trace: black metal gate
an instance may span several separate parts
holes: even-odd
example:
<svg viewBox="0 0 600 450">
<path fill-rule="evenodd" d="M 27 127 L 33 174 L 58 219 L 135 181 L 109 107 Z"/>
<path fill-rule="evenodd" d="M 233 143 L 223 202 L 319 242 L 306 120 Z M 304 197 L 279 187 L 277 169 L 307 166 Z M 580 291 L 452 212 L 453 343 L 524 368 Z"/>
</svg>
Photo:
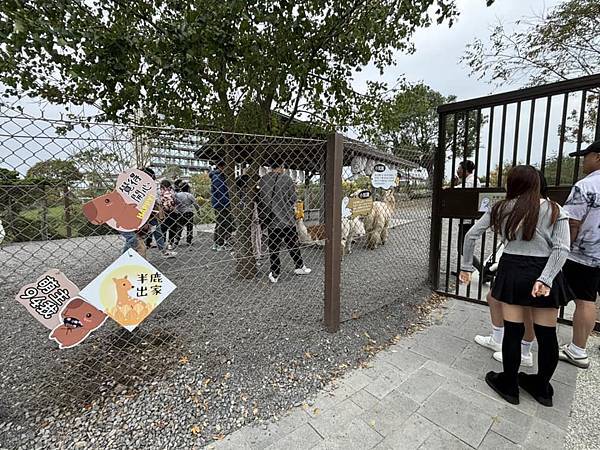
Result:
<svg viewBox="0 0 600 450">
<path fill-rule="evenodd" d="M 489 280 L 478 272 L 469 286 L 460 285 L 457 274 L 460 270 L 461 228 L 481 216 L 481 203 L 486 198 L 493 200 L 494 194 L 502 193 L 507 171 L 512 166 L 524 163 L 534 165 L 544 173 L 548 184 L 550 197 L 561 204 L 565 201 L 573 184 L 582 177 L 579 158 L 569 158 L 568 154 L 600 138 L 600 74 L 439 106 L 439 142 L 436 155 L 433 194 L 430 257 L 430 280 L 435 290 L 440 294 L 478 303 L 485 303 L 485 297 L 489 289 Z M 484 236 L 475 252 L 482 267 L 492 267 L 502 251 L 497 235 L 489 233 Z M 475 168 L 472 187 L 464 181 L 457 183 L 452 182 L 460 163 L 470 164 L 466 161 L 473 161 Z M 562 321 L 569 322 L 570 312 L 569 307 L 559 313 Z M 600 330 L 600 320 L 595 327 Z"/>
</svg>

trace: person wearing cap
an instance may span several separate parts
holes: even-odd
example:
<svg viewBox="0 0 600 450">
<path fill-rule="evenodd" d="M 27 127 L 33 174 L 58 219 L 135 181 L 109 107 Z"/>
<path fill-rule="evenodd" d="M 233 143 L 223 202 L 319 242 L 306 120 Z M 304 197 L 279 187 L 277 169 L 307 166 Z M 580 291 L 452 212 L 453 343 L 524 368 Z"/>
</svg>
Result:
<svg viewBox="0 0 600 450">
<path fill-rule="evenodd" d="M 277 283 L 281 270 L 280 252 L 282 244 L 285 244 L 294 262 L 296 275 L 306 275 L 312 271 L 305 266 L 301 255 L 296 227 L 295 206 L 297 199 L 294 182 L 290 176 L 286 174 L 283 163 L 275 160 L 271 165 L 272 171 L 264 175 L 259 182 L 259 216 L 267 229 L 270 264 L 269 280 L 273 283 Z"/>
<path fill-rule="evenodd" d="M 571 158 L 575 156 L 583 157 L 582 170 L 587 176 L 579 181 L 573 186 L 564 208 L 568 212 L 571 237 L 571 252 L 563 268 L 563 272 L 575 298 L 576 309 L 573 318 L 573 330 L 572 341 L 560 349 L 559 358 L 580 368 L 588 368 L 590 364 L 586 349 L 587 341 L 594 327 L 596 318 L 596 307 L 595 303 L 600 287 L 600 140 L 597 140 L 587 148 L 570 154 Z"/>
</svg>

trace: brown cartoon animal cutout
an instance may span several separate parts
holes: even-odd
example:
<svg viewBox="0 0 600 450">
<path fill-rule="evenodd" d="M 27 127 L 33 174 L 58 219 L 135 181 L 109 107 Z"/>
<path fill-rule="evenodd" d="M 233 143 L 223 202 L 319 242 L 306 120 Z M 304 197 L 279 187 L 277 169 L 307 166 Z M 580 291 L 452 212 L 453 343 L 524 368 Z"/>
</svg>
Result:
<svg viewBox="0 0 600 450">
<path fill-rule="evenodd" d="M 55 340 L 59 345 L 60 349 L 70 348 L 77 345 L 83 341 L 90 333 L 98 328 L 105 322 L 107 315 L 79 297 L 75 297 L 66 304 L 61 313 L 63 324 L 55 328 L 50 335 L 50 339 Z"/>
<path fill-rule="evenodd" d="M 140 211 L 137 209 L 135 204 L 126 203 L 124 198 L 118 192 L 114 191 L 98 197 L 84 204 L 82 208 L 84 216 L 92 223 L 96 225 L 100 225 L 106 223 L 110 226 L 120 231 L 133 231 L 138 229 L 142 223 L 140 216 Z M 114 225 L 110 221 L 114 221 Z"/>
<path fill-rule="evenodd" d="M 129 292 L 133 287 L 132 283 L 128 280 L 127 275 L 122 278 L 112 278 L 115 284 L 116 294 L 116 306 L 107 312 L 112 318 L 122 325 L 135 325 L 141 322 L 145 317 L 151 313 L 152 307 L 141 300 L 130 296 Z"/>
</svg>

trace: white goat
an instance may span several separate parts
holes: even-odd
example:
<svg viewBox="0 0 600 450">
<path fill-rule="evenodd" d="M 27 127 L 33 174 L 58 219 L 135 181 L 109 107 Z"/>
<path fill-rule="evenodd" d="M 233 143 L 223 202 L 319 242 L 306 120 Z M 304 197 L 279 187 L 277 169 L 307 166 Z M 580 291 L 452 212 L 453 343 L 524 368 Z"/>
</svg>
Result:
<svg viewBox="0 0 600 450">
<path fill-rule="evenodd" d="M 344 255 L 348 255 L 352 253 L 352 243 L 355 238 L 365 235 L 365 228 L 361 217 L 351 218 L 353 217 L 343 217 L 342 220 L 342 238 L 341 242 L 342 246 L 342 251 Z"/>
</svg>

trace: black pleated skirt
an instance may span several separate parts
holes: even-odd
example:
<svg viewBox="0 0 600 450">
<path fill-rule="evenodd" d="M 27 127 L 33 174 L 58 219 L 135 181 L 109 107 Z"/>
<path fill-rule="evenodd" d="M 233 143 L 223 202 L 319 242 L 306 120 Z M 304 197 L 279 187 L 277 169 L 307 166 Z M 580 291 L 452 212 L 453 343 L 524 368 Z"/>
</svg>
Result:
<svg viewBox="0 0 600 450">
<path fill-rule="evenodd" d="M 531 292 L 534 284 L 541 274 L 548 260 L 546 257 L 539 257 L 516 255 L 504 253 L 500 259 L 495 279 L 492 288 L 492 294 L 494 298 L 504 303 L 516 305 L 543 308 L 558 308 L 567 304 L 573 297 L 561 270 L 555 278 L 548 297 L 532 297 Z"/>
</svg>

